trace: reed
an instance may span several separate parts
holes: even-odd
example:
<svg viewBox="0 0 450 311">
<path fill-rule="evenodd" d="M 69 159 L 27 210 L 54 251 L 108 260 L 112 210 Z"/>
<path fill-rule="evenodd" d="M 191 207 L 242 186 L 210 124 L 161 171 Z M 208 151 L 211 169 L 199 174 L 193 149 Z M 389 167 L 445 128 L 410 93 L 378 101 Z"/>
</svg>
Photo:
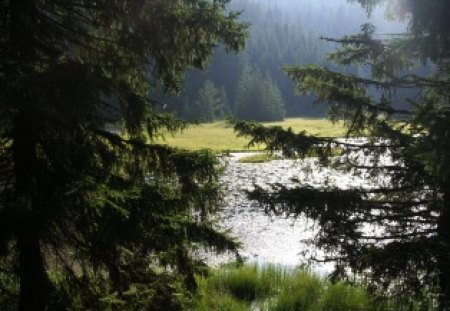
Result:
<svg viewBox="0 0 450 311">
<path fill-rule="evenodd" d="M 364 286 L 353 285 L 340 282 L 333 283 L 304 269 L 294 269 L 273 265 L 260 266 L 254 265 L 247 265 L 239 267 L 229 265 L 211 271 L 208 276 L 198 276 L 199 294 L 194 310 L 199 311 L 224 310 L 229 311 L 257 310 L 262 311 L 375 311 L 408 310 L 414 311 L 425 310 L 435 311 L 430 303 L 417 301 L 413 303 L 409 301 L 403 304 L 396 300 L 391 300 L 384 298 L 371 296 Z"/>
</svg>

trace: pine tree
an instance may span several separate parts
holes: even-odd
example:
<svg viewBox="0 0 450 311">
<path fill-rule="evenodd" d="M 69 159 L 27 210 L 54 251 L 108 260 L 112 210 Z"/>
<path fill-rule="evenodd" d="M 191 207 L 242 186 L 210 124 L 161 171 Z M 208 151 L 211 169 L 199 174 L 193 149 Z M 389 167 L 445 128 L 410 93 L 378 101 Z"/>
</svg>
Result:
<svg viewBox="0 0 450 311">
<path fill-rule="evenodd" d="M 450 80 L 450 25 L 447 14 L 450 10 L 450 2 L 443 0 L 390 2 L 390 13 L 410 18 L 410 32 L 399 37 L 378 37 L 372 24 L 362 26 L 361 33 L 338 39 L 326 39 L 341 45 L 340 49 L 330 55 L 330 59 L 342 65 L 357 64 L 371 68 L 371 78 L 341 73 L 317 66 L 300 66 L 286 69 L 287 74 L 294 80 L 299 91 L 315 93 L 320 101 L 328 104 L 331 120 L 343 120 L 348 127 L 348 138 L 366 136 L 366 142 L 359 144 L 354 142 L 294 133 L 277 128 L 264 128 L 254 124 L 238 123 L 235 128 L 242 134 L 252 136 L 254 143 L 266 143 L 270 150 L 281 150 L 287 155 L 307 155 L 314 149 L 320 156 L 322 165 L 334 167 L 376 181 L 378 186 L 341 189 L 338 185 L 313 188 L 300 182 L 295 188 L 275 185 L 271 192 L 259 189 L 249 195 L 271 207 L 273 211 L 303 214 L 314 219 L 321 229 L 313 242 L 327 251 L 327 260 L 336 262 L 336 276 L 345 274 L 348 268 L 354 272 L 368 276 L 374 287 L 384 293 L 396 294 L 403 293 L 408 300 L 428 293 L 438 302 L 439 310 L 450 310 L 450 151 L 448 147 L 450 142 Z M 418 89 L 421 95 L 410 99 L 411 109 L 395 109 L 394 93 L 403 89 Z M 422 76 L 406 73 L 417 62 L 434 62 L 435 70 L 430 76 Z M 382 1 L 358 1 L 370 11 Z M 334 160 L 330 157 L 335 146 L 341 148 L 345 154 Z M 370 88 L 377 88 L 383 95 L 378 98 L 371 96 Z"/>
<path fill-rule="evenodd" d="M 177 310 L 184 306 L 186 289 L 195 287 L 193 273 L 199 263 L 190 255 L 198 245 L 219 251 L 236 248 L 236 244 L 223 234 L 216 231 L 208 218 L 220 196 L 217 180 L 217 162 L 209 152 L 190 153 L 150 143 L 162 129 L 174 131 L 185 126 L 182 122 L 154 113 L 147 96 L 151 85 L 159 80 L 168 88 L 176 88 L 184 70 L 193 66 L 201 68 L 216 45 L 223 44 L 230 49 L 237 49 L 243 45 L 245 26 L 236 22 L 237 14 L 225 12 L 226 0 L 162 1 L 76 1 L 6 0 L 0 2 L 0 104 L 0 309 L 7 310 Z M 110 121 L 120 120 L 123 125 L 123 136 L 108 129 Z"/>
<path fill-rule="evenodd" d="M 269 78 L 264 78 L 261 73 L 248 67 L 243 73 L 239 83 L 239 89 L 236 97 L 235 110 L 235 116 L 240 119 L 244 120 L 267 121 L 278 121 L 283 119 L 285 114 L 284 103 L 277 85 Z"/>
<path fill-rule="evenodd" d="M 225 90 L 216 88 L 213 82 L 209 80 L 205 80 L 202 87 L 198 92 L 198 97 L 193 106 L 192 109 L 195 110 L 194 115 L 198 117 L 201 121 L 205 121 L 209 122 L 224 118 L 228 109 Z"/>
</svg>

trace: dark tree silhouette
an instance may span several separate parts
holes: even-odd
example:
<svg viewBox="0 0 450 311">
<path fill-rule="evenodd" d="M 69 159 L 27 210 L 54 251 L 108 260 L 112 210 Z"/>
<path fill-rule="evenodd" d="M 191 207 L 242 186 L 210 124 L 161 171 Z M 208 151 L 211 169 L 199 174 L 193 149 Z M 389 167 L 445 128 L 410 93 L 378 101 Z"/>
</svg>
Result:
<svg viewBox="0 0 450 311">
<path fill-rule="evenodd" d="M 183 307 L 185 289 L 195 287 L 193 273 L 197 264 L 190 252 L 195 245 L 203 245 L 216 250 L 235 249 L 235 243 L 214 229 L 207 216 L 212 212 L 219 196 L 215 158 L 209 153 L 189 153 L 150 143 L 160 130 L 174 131 L 183 127 L 183 123 L 164 115 L 155 114 L 147 96 L 151 85 L 159 80 L 168 88 L 176 88 L 184 70 L 194 66 L 200 68 L 216 46 L 220 44 L 235 50 L 243 45 L 245 26 L 236 22 L 237 14 L 225 12 L 226 0 L 162 1 L 155 0 L 135 1 L 75 1 L 5 0 L 0 2 L 0 245 L 0 309 L 5 310 L 16 308 L 21 311 L 36 310 L 86 309 L 131 310 L 174 310 Z M 109 122 L 119 120 L 123 125 L 124 136 L 108 129 Z"/>
</svg>

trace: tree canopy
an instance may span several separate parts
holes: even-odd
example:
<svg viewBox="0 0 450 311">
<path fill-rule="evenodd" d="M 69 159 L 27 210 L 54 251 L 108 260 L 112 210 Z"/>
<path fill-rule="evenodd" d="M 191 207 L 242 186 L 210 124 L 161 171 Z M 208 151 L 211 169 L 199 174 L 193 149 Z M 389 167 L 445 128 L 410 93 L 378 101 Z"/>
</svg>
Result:
<svg viewBox="0 0 450 311">
<path fill-rule="evenodd" d="M 217 181 L 217 162 L 209 152 L 188 153 L 151 142 L 163 130 L 174 131 L 186 125 L 168 115 L 156 114 L 148 95 L 150 88 L 159 81 L 167 88 L 177 88 L 185 70 L 191 67 L 201 68 L 217 45 L 222 44 L 228 49 L 238 50 L 244 43 L 246 26 L 236 21 L 238 14 L 226 11 L 227 0 L 63 1 L 23 0 L 0 1 L 0 179 L 0 308 L 24 310 L 179 310 L 187 300 L 186 289 L 195 287 L 193 274 L 198 264 L 191 252 L 198 246 L 220 251 L 236 248 L 236 243 L 217 231 L 208 217 L 221 197 Z M 111 122 L 121 123 L 119 128 L 111 128 Z"/>
<path fill-rule="evenodd" d="M 316 137 L 275 128 L 264 128 L 256 124 L 237 123 L 236 128 L 241 134 L 251 136 L 254 143 L 265 143 L 270 150 L 281 150 L 287 155 L 304 156 L 315 149 L 321 158 L 321 165 L 329 165 L 374 182 L 372 186 L 361 186 L 347 189 L 325 184 L 320 188 L 313 188 L 299 181 L 295 188 L 275 185 L 271 191 L 257 189 L 249 195 L 270 206 L 273 211 L 303 214 L 314 219 L 320 228 L 314 242 L 327 252 L 325 260 L 336 261 L 336 273 L 341 276 L 350 271 L 367 276 L 374 288 L 390 294 L 406 294 L 407 298 L 428 293 L 439 306 L 439 310 L 450 310 L 450 191 L 449 142 L 450 101 L 449 60 L 450 24 L 445 12 L 450 12 L 450 3 L 444 0 L 368 1 L 357 0 L 370 13 L 376 5 L 386 3 L 390 16 L 407 19 L 410 25 L 407 33 L 387 36 L 378 34 L 372 24 L 362 25 L 360 33 L 338 39 L 324 38 L 340 45 L 339 49 L 329 55 L 329 59 L 343 65 L 356 64 L 370 69 L 370 77 L 337 72 L 325 67 L 309 65 L 285 68 L 301 93 L 314 92 L 319 101 L 328 105 L 331 120 L 343 120 L 348 127 L 347 140 Z M 395 93 L 403 89 L 415 89 L 417 95 L 408 99 L 411 104 L 410 109 L 396 109 Z M 411 73 L 411 69 L 427 62 L 432 63 L 434 70 L 427 76 Z M 330 158 L 335 147 L 341 148 L 345 154 L 336 158 Z M 369 91 L 375 87 L 382 94 L 376 97 Z M 358 142 L 351 138 L 365 136 Z"/>
</svg>

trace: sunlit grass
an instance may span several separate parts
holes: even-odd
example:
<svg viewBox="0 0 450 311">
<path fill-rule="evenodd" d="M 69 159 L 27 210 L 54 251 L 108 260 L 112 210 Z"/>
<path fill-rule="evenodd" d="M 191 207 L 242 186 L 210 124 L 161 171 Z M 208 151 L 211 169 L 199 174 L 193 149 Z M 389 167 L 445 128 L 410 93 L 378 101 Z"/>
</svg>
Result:
<svg viewBox="0 0 450 311">
<path fill-rule="evenodd" d="M 322 305 L 324 310 L 347 311 L 353 311 L 366 310 L 365 308 L 371 304 L 371 301 L 369 296 L 365 290 L 361 288 L 348 286 L 342 283 L 337 283 L 331 285 L 324 294 L 323 299 Z M 379 309 L 381 310 L 381 306 Z"/>
<path fill-rule="evenodd" d="M 217 152 L 226 151 L 253 150 L 261 149 L 254 147 L 249 149 L 247 146 L 249 142 L 249 139 L 241 137 L 237 137 L 231 125 L 224 121 L 209 123 L 192 126 L 180 133 L 176 133 L 174 136 L 166 135 L 165 139 L 158 142 L 161 143 L 180 148 L 190 150 L 210 149 Z"/>
<path fill-rule="evenodd" d="M 178 133 L 173 136 L 167 134 L 164 140 L 160 140 L 157 142 L 184 149 L 191 150 L 210 149 L 217 152 L 228 151 L 248 151 L 263 150 L 265 146 L 255 146 L 248 149 L 249 138 L 238 137 L 234 131 L 232 126 L 225 121 L 213 122 L 215 123 L 202 124 L 188 128 L 181 133 Z M 306 131 L 308 134 L 330 137 L 339 137 L 345 135 L 345 127 L 341 124 L 334 124 L 325 119 L 292 118 L 281 122 L 263 123 L 267 126 L 280 126 L 286 129 L 290 127 L 296 132 Z"/>
<path fill-rule="evenodd" d="M 239 269 L 232 269 L 224 271 L 216 276 L 217 280 L 220 285 L 216 288 L 221 289 L 221 287 L 234 297 L 245 301 L 250 302 L 256 299 L 265 297 L 270 291 L 270 282 L 263 282 L 262 278 L 259 276 L 259 272 L 256 266 L 246 266 Z"/>
<path fill-rule="evenodd" d="M 305 271 L 297 271 L 285 280 L 277 298 L 270 303 L 268 310 L 273 311 L 314 310 L 321 311 L 321 299 L 326 290 L 326 282 Z M 333 308 L 325 310 L 334 310 Z"/>
<path fill-rule="evenodd" d="M 195 311 L 224 310 L 234 311 L 249 310 L 274 311 L 294 311 L 298 310 L 319 311 L 344 311 L 375 310 L 374 301 L 363 287 L 357 287 L 341 283 L 334 284 L 307 271 L 300 269 L 291 269 L 270 265 L 262 267 L 251 265 L 238 268 L 229 266 L 215 270 L 207 277 L 199 277 L 199 297 Z M 387 310 L 382 307 L 376 310 Z"/>
<path fill-rule="evenodd" d="M 241 157 L 238 161 L 239 163 L 254 164 L 271 162 L 271 161 L 283 159 L 282 155 L 267 153 L 269 152 L 259 153 L 255 152 L 250 154 L 246 156 Z M 341 147 L 336 147 L 331 149 L 330 156 L 334 157 L 343 155 L 344 151 Z M 310 158 L 315 158 L 320 156 L 316 150 L 312 150 L 303 157 Z M 298 159 L 301 157 L 292 157 L 289 159 Z"/>
<path fill-rule="evenodd" d="M 341 137 L 346 135 L 346 129 L 342 123 L 333 124 L 332 122 L 327 119 L 323 118 L 288 118 L 283 121 L 279 122 L 263 123 L 267 126 L 280 126 L 284 128 L 292 128 L 294 132 L 298 132 L 305 131 L 309 134 L 324 137 Z"/>
<path fill-rule="evenodd" d="M 264 153 L 258 153 L 250 155 L 240 158 L 238 161 L 238 162 L 243 163 L 264 163 L 280 159 L 281 157 L 277 155 L 270 154 Z"/>
<path fill-rule="evenodd" d="M 199 297 L 195 311 L 224 310 L 233 311 L 250 310 L 253 303 L 257 301 L 265 301 L 269 298 L 276 295 L 281 287 L 287 275 L 286 269 L 276 266 L 267 266 L 264 268 L 260 268 L 254 265 L 249 265 L 238 268 L 229 266 L 215 270 L 207 277 L 198 277 L 199 289 Z"/>
</svg>

